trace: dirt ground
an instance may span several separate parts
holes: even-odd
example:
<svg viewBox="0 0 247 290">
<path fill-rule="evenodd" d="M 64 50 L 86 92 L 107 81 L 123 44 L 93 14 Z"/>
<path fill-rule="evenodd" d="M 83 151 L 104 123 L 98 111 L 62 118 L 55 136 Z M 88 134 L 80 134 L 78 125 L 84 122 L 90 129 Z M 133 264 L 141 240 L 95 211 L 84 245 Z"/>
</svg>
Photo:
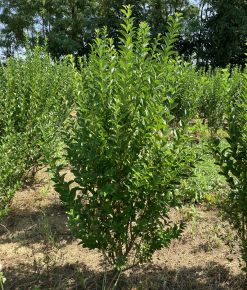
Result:
<svg viewBox="0 0 247 290">
<path fill-rule="evenodd" d="M 0 263 L 3 267 L 3 273 L 7 280 L 3 289 L 31 289 L 35 290 L 42 289 L 100 289 L 110 290 L 112 277 L 106 272 L 102 258 L 98 252 L 82 248 L 71 235 L 66 223 L 66 217 L 58 196 L 44 177 L 38 177 L 36 185 L 21 191 L 15 195 L 10 213 L 0 225 Z M 221 222 L 216 209 L 208 208 L 202 207 L 183 208 L 179 214 L 188 219 L 188 225 L 182 237 L 172 243 L 170 247 L 155 253 L 152 264 L 145 265 L 123 274 L 116 289 L 126 289 L 135 290 L 139 289 L 188 290 L 234 290 L 247 289 L 244 285 L 244 276 L 241 270 L 239 250 L 233 233 L 228 224 Z"/>
</svg>

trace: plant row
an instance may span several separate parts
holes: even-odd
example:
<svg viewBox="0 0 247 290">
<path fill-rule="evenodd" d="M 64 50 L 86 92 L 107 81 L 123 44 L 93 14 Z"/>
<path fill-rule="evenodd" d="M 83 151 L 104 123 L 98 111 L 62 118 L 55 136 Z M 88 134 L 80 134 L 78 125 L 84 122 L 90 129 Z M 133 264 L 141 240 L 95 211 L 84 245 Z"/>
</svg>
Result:
<svg viewBox="0 0 247 290">
<path fill-rule="evenodd" d="M 0 69 L 0 215 L 6 213 L 16 191 L 23 185 L 36 169 L 43 165 L 48 166 L 53 175 L 54 186 L 65 206 L 71 230 L 84 247 L 99 249 L 107 260 L 115 269 L 122 270 L 150 260 L 154 251 L 168 246 L 171 240 L 180 236 L 185 226 L 182 221 L 172 222 L 170 216 L 171 210 L 190 199 L 190 188 L 184 197 L 183 185 L 193 174 L 194 167 L 200 160 L 202 147 L 196 146 L 199 137 L 192 133 L 196 120 L 203 120 L 210 129 L 215 160 L 220 166 L 230 186 L 229 192 L 222 200 L 225 215 L 238 231 L 242 246 L 243 260 L 247 262 L 247 94 L 246 71 L 241 72 L 237 69 L 204 71 L 196 69 L 194 65 L 178 57 L 172 47 L 177 38 L 180 25 L 179 15 L 169 20 L 167 36 L 158 35 L 156 39 L 151 41 L 150 27 L 144 22 L 135 28 L 130 6 L 126 6 L 123 10 L 121 29 L 117 48 L 105 30 L 99 31 L 88 56 L 79 60 L 75 65 L 71 56 L 58 61 L 53 61 L 43 48 L 37 47 L 32 51 L 27 49 L 26 58 L 11 58 Z M 226 139 L 223 143 L 215 138 L 217 130 L 224 130 Z"/>
</svg>

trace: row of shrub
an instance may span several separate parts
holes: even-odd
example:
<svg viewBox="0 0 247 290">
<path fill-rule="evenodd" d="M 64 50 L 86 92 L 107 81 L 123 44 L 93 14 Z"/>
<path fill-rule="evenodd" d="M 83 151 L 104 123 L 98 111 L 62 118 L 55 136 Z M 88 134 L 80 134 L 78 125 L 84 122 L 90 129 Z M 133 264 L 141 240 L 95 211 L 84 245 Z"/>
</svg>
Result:
<svg viewBox="0 0 247 290">
<path fill-rule="evenodd" d="M 180 59 L 172 49 L 177 37 L 180 24 L 179 15 L 170 19 L 167 36 L 160 35 L 153 41 L 150 37 L 150 29 L 146 23 L 140 23 L 139 27 L 134 27 L 131 9 L 128 5 L 122 10 L 123 20 L 117 49 L 105 30 L 98 32 L 89 56 L 77 61 L 75 66 L 73 58 L 67 57 L 60 61 L 53 61 L 43 48 L 36 47 L 34 51 L 27 50 L 26 58 L 11 58 L 0 70 L 0 214 L 6 213 L 15 191 L 20 188 L 32 171 L 43 164 L 48 164 L 53 175 L 54 186 L 66 208 L 71 229 L 82 245 L 92 249 L 97 248 L 102 252 L 108 262 L 118 270 L 122 270 L 141 262 L 149 261 L 156 250 L 168 246 L 171 240 L 181 234 L 185 225 L 181 222 L 173 224 L 169 217 L 170 210 L 185 201 L 181 184 L 193 174 L 193 169 L 200 158 L 196 137 L 191 132 L 196 120 L 202 117 L 215 137 L 217 130 L 225 130 L 227 143 L 223 147 L 214 139 L 213 146 L 216 159 L 231 188 L 224 200 L 225 214 L 237 229 L 242 242 L 243 258 L 247 263 L 247 155 L 247 97 L 246 72 L 240 72 L 237 68 L 232 70 L 198 71 L 193 64 Z M 63 171 L 74 173 L 69 181 Z M 63 156 L 59 158 L 58 149 L 62 147 Z"/>
<path fill-rule="evenodd" d="M 0 67 L 0 216 L 5 213 L 12 198 L 14 193 L 23 183 L 28 178 L 32 178 L 32 172 L 43 163 L 44 160 L 48 160 L 56 150 L 58 144 L 59 130 L 63 127 L 63 123 L 66 119 L 74 102 L 75 88 L 75 70 L 72 59 L 67 59 L 54 63 L 44 49 L 37 46 L 33 51 L 28 50 L 25 59 L 19 58 L 10 58 L 6 64 Z"/>
</svg>

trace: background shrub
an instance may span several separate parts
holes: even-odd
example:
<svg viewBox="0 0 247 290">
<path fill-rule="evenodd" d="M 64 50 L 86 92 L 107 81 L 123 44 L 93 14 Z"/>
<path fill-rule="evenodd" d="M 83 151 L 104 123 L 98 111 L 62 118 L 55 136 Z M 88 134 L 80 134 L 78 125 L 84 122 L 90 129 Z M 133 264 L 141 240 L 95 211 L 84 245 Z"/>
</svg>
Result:
<svg viewBox="0 0 247 290">
<path fill-rule="evenodd" d="M 2 214 L 6 211 L 8 203 L 10 202 L 14 192 L 19 188 L 29 171 L 39 165 L 42 159 L 49 160 L 56 150 L 58 145 L 59 131 L 70 112 L 74 99 L 75 70 L 70 59 L 54 62 L 43 48 L 37 46 L 32 53 L 28 49 L 25 59 L 19 58 L 10 58 L 5 66 L 1 66 L 0 97 L 0 213 Z"/>
<path fill-rule="evenodd" d="M 202 77 L 201 81 L 202 89 L 202 95 L 200 105 L 200 109 L 203 114 L 204 119 L 207 121 L 208 126 L 212 133 L 216 133 L 218 129 L 222 128 L 226 119 L 226 115 L 225 113 L 229 104 L 230 95 L 229 93 L 230 87 L 229 78 L 230 74 L 228 69 L 215 69 L 214 71 L 210 71 L 205 73 Z"/>
<path fill-rule="evenodd" d="M 185 125 L 189 121 L 197 118 L 198 113 L 198 109 L 200 102 L 201 97 L 203 93 L 203 88 L 199 72 L 197 72 L 194 65 L 181 59 L 175 59 L 174 61 L 170 60 L 163 68 L 165 72 L 164 78 L 164 82 L 166 87 L 166 94 L 170 96 L 174 101 L 174 106 L 172 109 L 172 113 L 174 117 L 174 122 L 183 121 Z"/>
</svg>

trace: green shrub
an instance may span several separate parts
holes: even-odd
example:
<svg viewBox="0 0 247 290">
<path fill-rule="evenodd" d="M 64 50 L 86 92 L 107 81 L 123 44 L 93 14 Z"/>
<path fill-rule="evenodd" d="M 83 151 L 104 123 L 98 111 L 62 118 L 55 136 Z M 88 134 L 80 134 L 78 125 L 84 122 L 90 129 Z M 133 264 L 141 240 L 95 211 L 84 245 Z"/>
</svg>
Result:
<svg viewBox="0 0 247 290">
<path fill-rule="evenodd" d="M 50 159 L 56 149 L 59 131 L 68 115 L 73 103 L 74 95 L 74 78 L 75 70 L 69 59 L 54 63 L 46 52 L 41 47 L 36 47 L 33 52 L 28 49 L 25 59 L 17 58 L 10 58 L 6 65 L 1 67 L 0 94 L 0 215 L 5 213 L 15 191 L 19 188 L 29 171 L 40 164 L 41 159 Z"/>
<path fill-rule="evenodd" d="M 232 77 L 231 84 L 232 82 L 232 91 L 234 93 L 229 104 L 227 115 L 227 120 L 228 124 L 227 129 L 228 136 L 227 138 L 228 146 L 223 150 L 217 150 L 217 154 L 222 170 L 222 172 L 226 177 L 231 189 L 223 205 L 223 208 L 225 212 L 225 216 L 227 217 L 238 232 L 239 237 L 241 241 L 243 259 L 246 265 L 244 270 L 247 272 L 247 74 L 246 70 L 243 74 L 235 71 Z"/>
<path fill-rule="evenodd" d="M 190 175 L 195 157 L 188 143 L 189 137 L 181 121 L 174 129 L 172 111 L 175 105 L 175 99 L 167 92 L 166 79 L 166 66 L 176 71 L 180 70 L 169 56 L 172 52 L 168 43 L 173 43 L 176 36 L 174 32 L 178 26 L 178 18 L 170 19 L 170 33 L 165 39 L 166 46 L 163 51 L 159 49 L 161 40 L 156 40 L 156 45 L 151 45 L 149 28 L 146 23 L 141 23 L 138 29 L 134 27 L 129 6 L 122 10 L 124 15 L 118 51 L 114 46 L 113 41 L 104 33 L 95 40 L 89 58 L 82 63 L 82 89 L 77 99 L 77 118 L 64 138 L 66 145 L 65 156 L 69 165 L 58 165 L 54 173 L 55 188 L 60 194 L 61 199 L 67 208 L 67 212 L 71 229 L 82 245 L 91 249 L 97 248 L 102 252 L 106 260 L 117 269 L 121 269 L 150 260 L 155 250 L 168 246 L 171 240 L 179 236 L 183 229 L 183 223 L 179 222 L 174 224 L 170 221 L 169 214 L 171 207 L 177 204 L 175 192 L 181 181 Z M 72 175 L 63 172 L 66 168 Z"/>
<path fill-rule="evenodd" d="M 186 62 L 181 59 L 175 59 L 174 61 L 170 60 L 163 69 L 164 69 L 166 75 L 165 76 L 164 81 L 166 88 L 166 94 L 170 96 L 174 101 L 174 106 L 172 110 L 172 113 L 174 117 L 174 122 L 175 124 L 181 120 L 186 123 L 190 120 L 197 118 L 199 103 L 202 93 L 203 87 L 201 83 L 200 73 L 195 70 L 195 67 L 192 63 Z"/>
<path fill-rule="evenodd" d="M 226 69 L 216 69 L 216 70 L 208 72 L 203 75 L 201 80 L 202 90 L 203 90 L 201 99 L 200 104 L 201 111 L 208 124 L 208 126 L 212 133 L 216 133 L 218 129 L 222 128 L 226 119 L 225 113 L 227 109 L 229 102 L 229 92 L 230 88 L 229 77 L 229 71 Z"/>
</svg>

